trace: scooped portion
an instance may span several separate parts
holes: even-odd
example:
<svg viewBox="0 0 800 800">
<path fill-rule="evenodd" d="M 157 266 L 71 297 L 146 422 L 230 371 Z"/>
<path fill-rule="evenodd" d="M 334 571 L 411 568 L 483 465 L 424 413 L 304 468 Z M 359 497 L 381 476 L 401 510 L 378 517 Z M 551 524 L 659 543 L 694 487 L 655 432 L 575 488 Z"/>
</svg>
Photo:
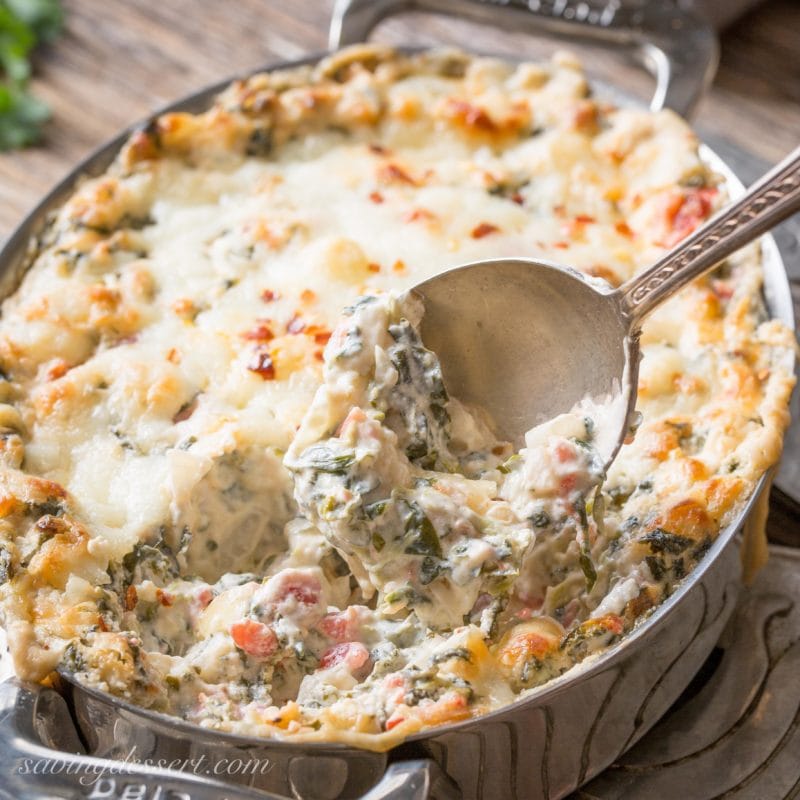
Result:
<svg viewBox="0 0 800 800">
<path fill-rule="evenodd" d="M 110 627 L 125 630 L 136 655 L 129 670 L 141 672 L 150 705 L 204 725 L 254 732 L 281 730 L 306 736 L 372 734 L 375 747 L 429 725 L 479 714 L 512 700 L 517 693 L 546 681 L 620 636 L 626 626 L 621 607 L 647 590 L 651 574 L 617 561 L 613 567 L 628 572 L 622 598 L 606 597 L 598 613 L 590 597 L 601 569 L 603 585 L 610 583 L 611 562 L 597 566 L 591 551 L 603 534 L 591 510 L 604 474 L 594 446 L 595 420 L 568 413 L 529 431 L 525 448 L 518 453 L 494 438 L 485 420 L 448 395 L 437 358 L 419 338 L 422 302 L 411 294 L 366 295 L 346 310 L 325 348 L 323 379 L 283 461 L 293 478 L 297 515 L 282 532 L 288 547 L 259 574 L 225 575 L 215 583 L 178 575 L 179 565 L 170 563 L 169 547 L 147 547 L 117 569 L 109 596 Z M 131 675 L 110 670 L 100 631 L 86 648 L 71 644 L 64 664 L 84 680 L 123 693 L 130 691 Z M 113 648 L 116 634 L 108 632 L 108 647 Z"/>
<path fill-rule="evenodd" d="M 407 295 L 364 298 L 348 312 L 334 332 L 326 352 L 324 380 L 284 461 L 295 476 L 295 497 L 301 511 L 347 561 L 367 599 L 377 592 L 376 609 L 386 616 L 411 613 L 436 632 L 453 630 L 468 620 L 479 624 L 488 632 L 513 589 L 536 537 L 532 516 L 558 520 L 575 516 L 601 478 L 591 444 L 593 420 L 561 418 L 530 433 L 528 448 L 513 457 L 508 444 L 496 441 L 486 426 L 446 392 L 438 359 L 421 341 L 417 330 L 422 313 L 421 302 Z"/>
</svg>

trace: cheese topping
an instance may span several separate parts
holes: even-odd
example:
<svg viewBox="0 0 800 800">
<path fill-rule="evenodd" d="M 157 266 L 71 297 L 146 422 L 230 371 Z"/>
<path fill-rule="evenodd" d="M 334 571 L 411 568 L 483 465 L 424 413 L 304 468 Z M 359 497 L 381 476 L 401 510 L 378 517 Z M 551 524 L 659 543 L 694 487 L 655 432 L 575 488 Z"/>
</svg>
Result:
<svg viewBox="0 0 800 800">
<path fill-rule="evenodd" d="M 725 187 L 698 157 L 696 137 L 676 115 L 614 108 L 591 98 L 580 67 L 565 55 L 546 65 L 517 65 L 450 52 L 406 56 L 372 45 L 344 51 L 313 66 L 256 76 L 228 87 L 206 113 L 168 113 L 133 135 L 106 174 L 82 182 L 37 237 L 21 288 L 4 303 L 0 328 L 0 605 L 17 671 L 27 679 L 41 679 L 57 667 L 118 696 L 219 730 L 350 743 L 383 750 L 416 730 L 486 712 L 511 701 L 616 641 L 675 588 L 779 456 L 791 385 L 792 332 L 763 311 L 759 246 L 747 248 L 665 304 L 644 326 L 638 391 L 642 425 L 604 477 L 592 446 L 601 430 L 592 415 L 568 415 L 532 432 L 522 453 L 495 439 L 485 421 L 446 393 L 437 359 L 418 338 L 421 308 L 402 291 L 449 266 L 490 257 L 527 256 L 561 261 L 617 286 L 692 231 L 725 200 Z"/>
</svg>

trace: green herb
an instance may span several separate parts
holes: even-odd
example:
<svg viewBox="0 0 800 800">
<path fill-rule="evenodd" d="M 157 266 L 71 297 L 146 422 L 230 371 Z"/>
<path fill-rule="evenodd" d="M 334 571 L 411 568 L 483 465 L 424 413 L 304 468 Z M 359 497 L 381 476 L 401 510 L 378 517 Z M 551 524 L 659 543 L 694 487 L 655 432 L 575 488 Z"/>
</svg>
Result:
<svg viewBox="0 0 800 800">
<path fill-rule="evenodd" d="M 550 525 L 552 521 L 550 517 L 545 510 L 540 510 L 533 513 L 530 518 L 530 519 L 535 528 L 545 528 Z"/>
<path fill-rule="evenodd" d="M 402 602 L 408 605 L 421 602 L 429 602 L 427 598 L 418 594 L 414 590 L 411 586 L 407 584 L 387 594 L 384 599 L 385 603 L 391 605 Z"/>
<path fill-rule="evenodd" d="M 4 547 L 0 546 L 0 585 L 13 578 L 15 573 L 13 558 L 11 552 Z"/>
<path fill-rule="evenodd" d="M 321 472 L 339 475 L 344 475 L 347 469 L 351 467 L 355 461 L 355 455 L 352 453 L 335 454 L 330 448 L 320 445 L 309 448 L 305 453 L 303 458 L 309 468 Z"/>
<path fill-rule="evenodd" d="M 591 591 L 595 584 L 597 579 L 597 573 L 590 555 L 588 548 L 584 546 L 585 547 L 581 547 L 579 562 L 583 573 L 586 579 L 587 591 Z"/>
<path fill-rule="evenodd" d="M 454 659 L 465 660 L 463 661 L 472 662 L 472 657 L 471 652 L 465 648 L 454 648 L 440 653 L 433 656 L 431 664 L 435 665 Z"/>
<path fill-rule="evenodd" d="M 68 672 L 73 674 L 81 671 L 86 668 L 86 662 L 83 656 L 74 643 L 70 643 L 65 649 L 61 659 L 61 666 Z"/>
<path fill-rule="evenodd" d="M 613 509 L 620 509 L 633 493 L 634 489 L 619 485 L 606 489 L 611 502 L 610 504 Z"/>
<path fill-rule="evenodd" d="M 648 544 L 651 550 L 655 553 L 666 553 L 674 555 L 678 555 L 684 551 L 692 544 L 692 540 L 686 537 L 674 534 L 662 528 L 656 528 L 640 537 L 639 541 Z"/>
<path fill-rule="evenodd" d="M 271 153 L 273 146 L 273 133 L 271 129 L 261 127 L 257 127 L 250 136 L 247 145 L 246 151 L 248 155 L 260 157 L 267 157 Z"/>
<path fill-rule="evenodd" d="M 660 581 L 664 576 L 667 570 L 663 559 L 655 556 L 646 556 L 645 561 L 649 568 L 653 577 L 656 581 Z"/>
<path fill-rule="evenodd" d="M 381 500 L 366 505 L 364 508 L 365 513 L 369 520 L 373 520 L 384 513 L 387 507 L 387 500 Z"/>
<path fill-rule="evenodd" d="M 421 585 L 428 585 L 447 569 L 444 562 L 430 556 L 426 556 L 421 562 L 419 575 Z"/>
<path fill-rule="evenodd" d="M 41 41 L 53 38 L 61 27 L 63 16 L 59 0 L 0 0 L 0 64 L 5 78 L 0 84 L 0 151 L 28 146 L 39 139 L 42 124 L 51 116 L 48 107 L 27 91 L 31 72 L 30 55 L 35 46 Z"/>
<path fill-rule="evenodd" d="M 405 522 L 405 530 L 407 535 L 405 553 L 442 558 L 442 547 L 434 525 L 420 507 L 414 503 L 407 503 L 408 513 Z"/>
<path fill-rule="evenodd" d="M 518 453 L 514 454 L 502 464 L 498 465 L 497 470 L 502 474 L 508 474 L 519 464 L 523 461 L 521 457 Z"/>
</svg>

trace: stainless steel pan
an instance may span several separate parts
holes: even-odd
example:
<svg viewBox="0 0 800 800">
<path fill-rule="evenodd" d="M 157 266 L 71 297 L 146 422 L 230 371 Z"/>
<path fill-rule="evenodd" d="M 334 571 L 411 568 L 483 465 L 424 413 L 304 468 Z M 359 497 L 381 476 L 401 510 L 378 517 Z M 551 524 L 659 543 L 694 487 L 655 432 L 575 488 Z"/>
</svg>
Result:
<svg viewBox="0 0 800 800">
<path fill-rule="evenodd" d="M 262 798 L 276 795 L 317 800 L 340 797 L 391 798 L 457 797 L 478 798 L 560 798 L 599 772 L 644 734 L 681 693 L 711 651 L 734 606 L 740 586 L 740 559 L 736 534 L 766 483 L 763 478 L 752 498 L 681 587 L 620 644 L 511 705 L 477 719 L 439 727 L 415 735 L 389 753 L 376 753 L 336 744 L 298 744 L 218 733 L 125 703 L 116 697 L 63 680 L 60 691 L 11 681 L 0 685 L 0 798 Z M 565 0 L 339 0 L 331 27 L 331 48 L 364 40 L 379 20 L 403 10 L 425 10 L 449 13 L 518 31 L 535 30 L 622 46 L 643 60 L 657 78 L 651 109 L 670 107 L 685 115 L 691 111 L 714 71 L 717 49 L 713 32 L 682 3 L 609 0 L 603 4 Z M 5 295 L 14 289 L 25 267 L 25 250 L 51 208 L 61 204 L 81 176 L 103 172 L 131 131 L 126 131 L 81 164 L 29 215 L 0 252 L 0 292 Z M 794 325 L 788 281 L 774 240 L 764 239 L 765 298 L 771 315 Z M 167 110 L 201 110 L 227 81 L 172 104 Z M 734 194 L 743 187 L 713 151 L 703 147 L 703 158 L 726 178 Z M 311 58 L 275 67 L 313 62 Z"/>
</svg>

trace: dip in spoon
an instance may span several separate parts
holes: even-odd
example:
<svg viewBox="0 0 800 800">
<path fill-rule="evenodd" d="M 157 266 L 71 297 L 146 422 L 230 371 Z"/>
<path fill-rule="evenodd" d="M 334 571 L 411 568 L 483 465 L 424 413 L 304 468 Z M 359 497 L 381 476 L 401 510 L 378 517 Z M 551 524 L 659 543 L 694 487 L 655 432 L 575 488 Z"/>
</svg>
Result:
<svg viewBox="0 0 800 800">
<path fill-rule="evenodd" d="M 595 420 L 596 435 L 593 443 L 606 468 L 612 462 L 634 421 L 641 325 L 647 315 L 681 288 L 800 209 L 800 147 L 737 199 L 648 269 L 616 289 L 568 268 L 544 261 L 521 258 L 508 258 L 480 261 L 451 269 L 417 285 L 414 289 L 424 300 L 425 310 L 421 328 L 422 339 L 440 358 L 446 385 L 461 401 L 485 409 L 494 421 L 497 434 L 517 446 L 524 444 L 524 435 L 531 427 L 580 406 Z"/>
</svg>

